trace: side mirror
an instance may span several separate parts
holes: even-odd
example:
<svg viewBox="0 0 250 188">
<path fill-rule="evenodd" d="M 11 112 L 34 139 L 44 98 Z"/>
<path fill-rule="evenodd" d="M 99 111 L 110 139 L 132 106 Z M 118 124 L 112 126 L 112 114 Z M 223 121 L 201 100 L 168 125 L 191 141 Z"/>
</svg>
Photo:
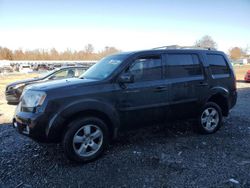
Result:
<svg viewBox="0 0 250 188">
<path fill-rule="evenodd" d="M 134 75 L 133 75 L 129 73 L 125 73 L 121 75 L 118 80 L 120 83 L 133 83 L 134 81 Z"/>
</svg>

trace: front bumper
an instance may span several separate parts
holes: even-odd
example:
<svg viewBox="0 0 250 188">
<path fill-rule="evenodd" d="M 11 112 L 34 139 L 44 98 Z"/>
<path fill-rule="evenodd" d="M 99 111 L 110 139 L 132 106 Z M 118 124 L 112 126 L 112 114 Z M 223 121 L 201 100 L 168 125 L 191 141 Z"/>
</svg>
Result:
<svg viewBox="0 0 250 188">
<path fill-rule="evenodd" d="M 5 92 L 6 101 L 10 104 L 18 104 L 19 102 L 20 94 L 17 94 L 19 93 L 15 90 L 10 90 Z"/>
<path fill-rule="evenodd" d="M 238 95 L 237 90 L 236 90 L 232 92 L 231 96 L 229 109 L 232 109 L 236 104 L 237 103 L 237 99 Z"/>
<path fill-rule="evenodd" d="M 23 112 L 16 112 L 13 119 L 13 126 L 19 133 L 29 137 L 39 142 L 49 142 L 45 132 L 47 123 L 48 121 L 45 115 L 43 114 L 38 114 Z"/>
</svg>

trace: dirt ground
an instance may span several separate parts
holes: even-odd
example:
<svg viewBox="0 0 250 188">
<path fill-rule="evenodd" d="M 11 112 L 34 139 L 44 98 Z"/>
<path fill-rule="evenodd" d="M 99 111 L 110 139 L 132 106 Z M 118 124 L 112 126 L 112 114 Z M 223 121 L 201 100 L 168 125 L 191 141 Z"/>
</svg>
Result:
<svg viewBox="0 0 250 188">
<path fill-rule="evenodd" d="M 237 81 L 243 81 L 244 79 L 244 77 L 247 71 L 250 70 L 250 65 L 243 65 L 241 66 L 234 66 L 234 70 L 236 74 Z"/>
</svg>

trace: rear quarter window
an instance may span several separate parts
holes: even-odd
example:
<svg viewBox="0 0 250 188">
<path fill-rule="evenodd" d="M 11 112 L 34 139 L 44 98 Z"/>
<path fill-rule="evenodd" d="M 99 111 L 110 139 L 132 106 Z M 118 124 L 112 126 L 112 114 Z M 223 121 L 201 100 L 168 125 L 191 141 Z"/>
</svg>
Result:
<svg viewBox="0 0 250 188">
<path fill-rule="evenodd" d="M 194 76 L 198 76 L 202 75 L 202 71 L 199 59 L 197 55 L 195 54 L 167 54 L 167 60 L 165 66 L 165 74 L 166 78 L 178 78 Z"/>
<path fill-rule="evenodd" d="M 229 74 L 229 69 L 227 65 L 227 63 L 224 57 L 224 56 L 216 54 L 207 54 L 207 57 L 209 65 L 212 75 L 223 74 Z"/>
</svg>

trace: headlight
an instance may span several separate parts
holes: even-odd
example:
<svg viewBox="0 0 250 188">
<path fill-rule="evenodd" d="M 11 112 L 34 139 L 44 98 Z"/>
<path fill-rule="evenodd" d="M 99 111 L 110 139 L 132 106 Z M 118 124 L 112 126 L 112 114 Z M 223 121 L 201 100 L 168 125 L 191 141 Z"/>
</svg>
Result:
<svg viewBox="0 0 250 188">
<path fill-rule="evenodd" d="M 15 90 L 21 88 L 25 86 L 25 84 L 16 84 L 18 85 L 10 86 L 6 89 L 8 90 Z"/>
<path fill-rule="evenodd" d="M 14 86 L 13 85 L 13 89 L 23 88 L 25 85 L 26 84 L 18 84 Z"/>
<path fill-rule="evenodd" d="M 21 101 L 22 107 L 31 108 L 37 107 L 42 105 L 46 97 L 46 93 L 41 91 L 26 90 L 23 94 L 22 96 L 22 100 Z"/>
</svg>

